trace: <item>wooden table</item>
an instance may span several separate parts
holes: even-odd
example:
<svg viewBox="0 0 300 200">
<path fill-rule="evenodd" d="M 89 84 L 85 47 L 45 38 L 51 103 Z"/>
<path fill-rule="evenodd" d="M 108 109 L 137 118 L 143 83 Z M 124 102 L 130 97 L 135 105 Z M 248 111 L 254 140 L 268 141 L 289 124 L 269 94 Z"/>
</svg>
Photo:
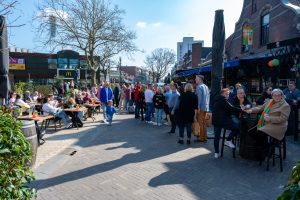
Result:
<svg viewBox="0 0 300 200">
<path fill-rule="evenodd" d="M 87 110 L 87 108 L 83 107 L 79 108 L 69 108 L 63 109 L 66 113 L 68 115 L 71 117 L 72 125 L 71 127 L 76 127 L 78 130 L 78 128 L 83 126 L 83 124 L 82 122 L 79 118 L 77 113 L 82 112 L 86 112 Z"/>
<path fill-rule="evenodd" d="M 88 116 L 89 114 L 94 122 L 95 118 L 94 116 L 96 111 L 96 108 L 101 106 L 101 104 L 92 104 L 88 103 L 90 104 L 84 104 L 85 107 L 89 109 L 87 110 L 91 112 L 89 113 L 88 111 Z"/>
<path fill-rule="evenodd" d="M 28 115 L 24 116 L 20 116 L 16 119 L 21 120 L 34 120 L 37 132 L 38 138 L 38 144 L 40 145 L 46 142 L 45 141 L 43 138 L 42 138 L 45 133 L 48 126 L 49 126 L 50 120 L 54 119 L 54 116 L 42 116 L 32 117 L 32 115 Z M 38 125 L 38 122 L 42 122 L 41 126 Z M 44 131 L 43 129 L 44 126 Z"/>
</svg>

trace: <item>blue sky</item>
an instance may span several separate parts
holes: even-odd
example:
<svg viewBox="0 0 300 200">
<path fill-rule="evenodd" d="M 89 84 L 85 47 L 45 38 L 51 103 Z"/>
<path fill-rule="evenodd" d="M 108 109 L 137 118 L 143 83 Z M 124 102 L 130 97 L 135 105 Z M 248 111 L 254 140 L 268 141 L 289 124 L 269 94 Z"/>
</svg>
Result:
<svg viewBox="0 0 300 200">
<path fill-rule="evenodd" d="M 136 32 L 138 37 L 136 41 L 137 47 L 145 51 L 142 53 L 136 53 L 133 57 L 134 59 L 127 58 L 127 55 L 122 55 L 124 65 L 134 65 L 139 66 L 144 65 L 145 56 L 149 54 L 156 48 L 172 48 L 176 53 L 176 46 L 177 42 L 181 41 L 184 36 L 191 36 L 198 40 L 204 40 L 205 46 L 211 46 L 212 31 L 213 27 L 215 10 L 220 9 L 224 9 L 225 28 L 227 38 L 234 30 L 235 23 L 238 19 L 241 12 L 243 0 L 211 0 L 207 1 L 203 0 L 111 0 L 113 4 L 117 4 L 120 8 L 125 10 L 124 21 L 127 27 Z M 25 26 L 14 28 L 10 28 L 9 33 L 9 45 L 20 48 L 26 48 L 38 52 L 47 52 L 47 49 L 41 49 L 39 44 L 34 42 L 35 35 L 31 24 L 31 20 L 36 10 L 36 5 L 43 0 L 20 0 L 14 15 L 22 17 L 14 24 L 26 24 Z"/>
</svg>

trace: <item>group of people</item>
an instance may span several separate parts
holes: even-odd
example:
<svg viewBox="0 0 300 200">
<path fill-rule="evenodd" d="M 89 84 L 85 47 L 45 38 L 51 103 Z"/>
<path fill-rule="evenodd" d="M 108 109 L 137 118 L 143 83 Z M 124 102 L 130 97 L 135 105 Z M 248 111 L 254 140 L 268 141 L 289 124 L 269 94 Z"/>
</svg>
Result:
<svg viewBox="0 0 300 200">
<path fill-rule="evenodd" d="M 187 136 L 186 141 L 187 145 L 191 143 L 192 129 L 193 122 L 199 124 L 199 131 L 195 134 L 196 138 L 196 142 L 207 142 L 207 125 L 206 121 L 208 112 L 212 112 L 212 123 L 214 127 L 214 140 L 215 158 L 219 158 L 219 141 L 222 128 L 231 131 L 224 144 L 234 149 L 236 145 L 232 142 L 233 138 L 239 134 L 240 130 L 240 118 L 242 114 L 261 113 L 257 126 L 258 133 L 255 137 L 262 145 L 268 135 L 281 141 L 285 135 L 288 125 L 288 120 L 290 117 L 290 106 L 296 101 L 300 100 L 300 92 L 296 87 L 294 82 L 290 82 L 288 87 L 283 91 L 277 88 L 275 90 L 271 85 L 266 87 L 262 94 L 255 102 L 251 102 L 246 96 L 245 88 L 238 82 L 234 88 L 223 88 L 211 103 L 210 100 L 210 92 L 208 87 L 204 83 L 204 76 L 200 75 L 196 75 L 195 80 L 195 85 L 188 83 L 184 86 L 179 86 L 175 83 L 167 84 L 163 86 L 155 84 L 142 85 L 140 82 L 133 86 L 128 84 L 120 86 L 119 84 L 112 85 L 108 82 L 104 82 L 99 86 L 95 85 L 82 91 L 71 85 L 69 89 L 71 93 L 70 97 L 64 102 L 72 107 L 79 104 L 92 103 L 92 99 L 99 101 L 103 112 L 103 119 L 108 125 L 112 124 L 113 117 L 117 110 L 129 111 L 129 107 L 134 108 L 134 112 L 135 118 L 161 127 L 165 121 L 170 125 L 170 134 L 174 134 L 177 126 L 179 130 L 178 143 L 184 144 L 184 130 L 186 129 Z M 51 114 L 62 120 L 67 127 L 71 122 L 66 113 L 61 109 L 62 103 L 58 100 L 54 100 L 53 93 L 45 97 L 35 91 L 32 96 L 27 90 L 23 100 L 20 95 L 15 93 L 11 93 L 9 103 L 11 106 L 16 105 L 28 109 L 32 112 L 37 102 L 42 102 L 42 110 L 44 114 Z M 79 118 L 82 119 L 83 115 L 79 113 Z"/>
</svg>

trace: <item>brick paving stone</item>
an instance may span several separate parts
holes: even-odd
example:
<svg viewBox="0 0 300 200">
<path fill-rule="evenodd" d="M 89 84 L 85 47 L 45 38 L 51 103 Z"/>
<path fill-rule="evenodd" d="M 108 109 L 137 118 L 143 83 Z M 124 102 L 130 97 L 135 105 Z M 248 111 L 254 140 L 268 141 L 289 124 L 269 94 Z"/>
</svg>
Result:
<svg viewBox="0 0 300 200">
<path fill-rule="evenodd" d="M 213 159 L 213 141 L 211 140 L 204 144 L 194 143 L 190 145 L 178 145 L 176 134 L 171 135 L 167 134 L 169 127 L 165 126 L 159 127 L 143 123 L 138 120 L 133 119 L 134 115 L 116 115 L 113 125 L 109 127 L 99 123 L 91 123 L 90 127 L 73 132 L 63 131 L 48 136 L 47 142 L 54 144 L 40 151 L 51 151 L 51 148 L 56 148 L 51 156 L 55 158 L 55 154 L 61 152 L 71 145 L 79 148 L 78 152 L 67 160 L 63 165 L 58 165 L 46 178 L 36 180 L 33 185 L 38 189 L 38 199 L 46 199 L 50 196 L 60 199 L 79 199 L 130 200 L 151 199 L 168 200 L 223 199 L 241 199 L 245 200 L 252 199 L 265 200 L 274 199 L 281 191 L 280 187 L 286 183 L 292 166 L 299 157 L 300 145 L 288 140 L 287 158 L 284 162 L 284 173 L 279 171 L 279 162 L 267 172 L 264 165 L 260 167 L 257 162 L 243 159 L 239 157 L 233 160 L 230 148 L 225 148 L 224 157 L 219 159 Z M 44 158 L 43 165 L 47 166 L 51 160 Z M 210 135 L 213 130 L 209 128 Z M 37 172 L 40 167 L 36 167 Z"/>
</svg>

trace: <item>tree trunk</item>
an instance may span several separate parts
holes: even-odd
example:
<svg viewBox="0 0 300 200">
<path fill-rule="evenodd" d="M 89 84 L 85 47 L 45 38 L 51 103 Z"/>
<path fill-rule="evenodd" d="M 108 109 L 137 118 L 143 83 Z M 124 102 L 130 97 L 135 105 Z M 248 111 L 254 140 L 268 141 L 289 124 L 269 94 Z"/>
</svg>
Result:
<svg viewBox="0 0 300 200">
<path fill-rule="evenodd" d="M 92 85 L 95 85 L 97 83 L 96 78 L 96 71 L 92 70 L 91 71 L 91 79 Z"/>
<path fill-rule="evenodd" d="M 212 54 L 212 60 L 211 81 L 211 89 L 210 102 L 210 106 L 211 108 L 214 101 L 214 99 L 221 89 L 222 87 L 222 82 L 224 66 L 223 59 L 224 55 L 225 37 L 225 28 L 224 23 L 223 10 L 217 10 L 215 13 L 215 19 L 213 31 L 213 35 Z"/>
<path fill-rule="evenodd" d="M 105 69 L 103 72 L 104 80 L 107 81 L 107 71 Z"/>
</svg>

